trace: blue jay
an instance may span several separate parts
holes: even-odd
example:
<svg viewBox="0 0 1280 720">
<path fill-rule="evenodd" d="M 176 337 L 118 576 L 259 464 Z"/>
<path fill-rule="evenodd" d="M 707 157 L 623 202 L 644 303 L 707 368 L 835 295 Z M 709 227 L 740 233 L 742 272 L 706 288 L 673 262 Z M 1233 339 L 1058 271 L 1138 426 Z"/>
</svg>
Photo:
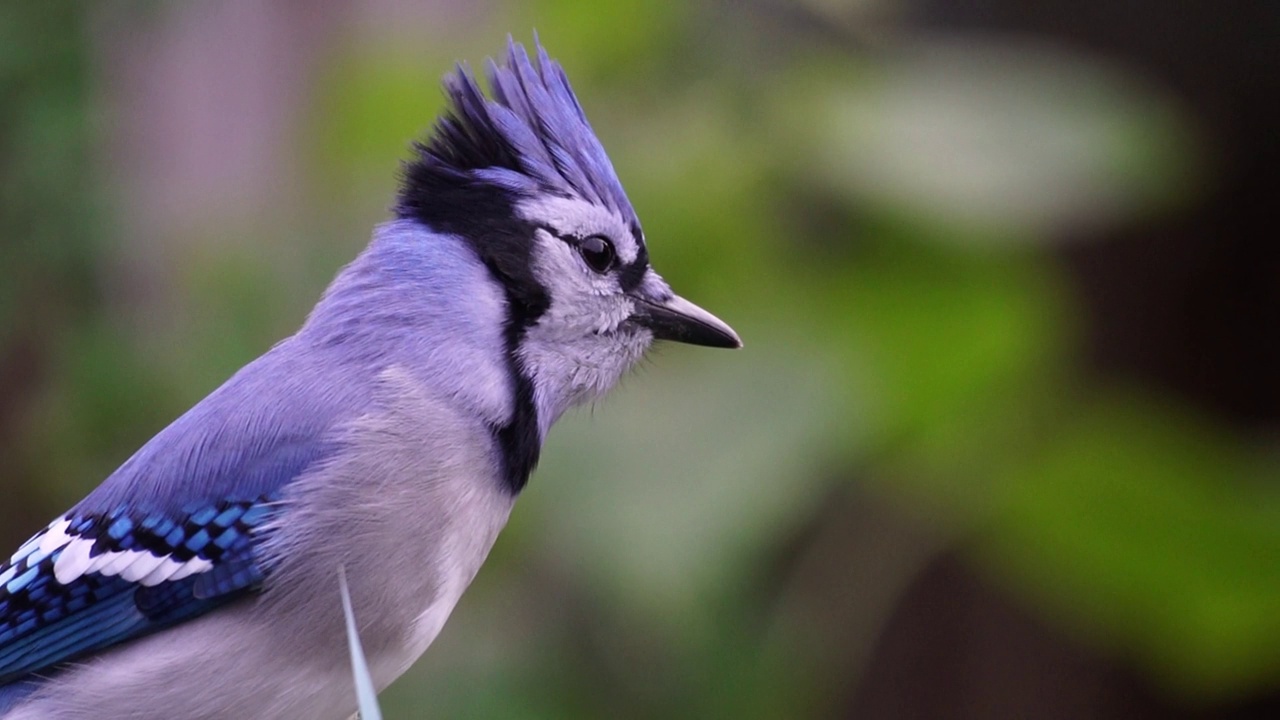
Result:
<svg viewBox="0 0 1280 720">
<path fill-rule="evenodd" d="M 404 672 L 430 645 L 487 555 L 535 465 L 549 428 L 568 408 L 603 396 L 657 339 L 717 347 L 741 346 L 731 327 L 673 292 L 651 267 L 641 226 L 561 67 L 538 45 L 537 65 L 511 40 L 504 65 L 488 62 L 489 97 L 463 65 L 444 79 L 450 106 L 405 166 L 392 221 L 377 227 L 367 248 L 335 278 L 297 333 L 272 347 L 149 441 L 82 501 L 34 536 L 0 567 L 0 718 L 7 720 L 230 718 L 348 718 L 356 709 L 337 576 L 344 569 L 374 682 L 380 690 Z"/>
</svg>

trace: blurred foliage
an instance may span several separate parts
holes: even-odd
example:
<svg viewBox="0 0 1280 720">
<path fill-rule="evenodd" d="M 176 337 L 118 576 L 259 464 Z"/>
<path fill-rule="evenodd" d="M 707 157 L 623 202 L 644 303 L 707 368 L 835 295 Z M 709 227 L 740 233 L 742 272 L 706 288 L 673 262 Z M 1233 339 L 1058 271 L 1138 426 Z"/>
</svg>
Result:
<svg viewBox="0 0 1280 720">
<path fill-rule="evenodd" d="M 88 47 L 83 14 L 74 2 L 55 2 L 38 4 L 6 3 L 0 6 L 0 220 L 4 221 L 0 239 L 0 448 L 10 483 L 57 489 L 59 474 L 46 471 L 45 459 L 31 440 L 39 435 L 40 382 L 61 383 L 61 373 L 49 367 L 66 361 L 57 346 L 78 341 L 78 333 L 94 334 L 98 287 L 94 273 L 98 204 L 89 151 L 92 117 L 89 102 Z M 60 457 L 91 453 L 102 445 L 95 439 Z M 17 522 L 17 508 L 11 505 L 0 510 L 0 524 Z M 10 496 L 24 500 L 39 495 L 14 488 Z M 3 533 L 8 540 L 17 539 L 17 533 Z M 83 482 L 72 492 L 80 494 Z"/>
<path fill-rule="evenodd" d="M 858 566 L 876 547 L 818 547 L 823 514 L 852 492 L 918 519 L 1057 626 L 1103 651 L 1133 659 L 1171 695 L 1216 700 L 1276 686 L 1280 675 L 1280 539 L 1275 458 L 1149 388 L 1100 385 L 1079 373 L 1080 302 L 1065 283 L 1051 244 L 1089 229 L 1136 221 L 1184 203 L 1205 172 L 1186 111 L 1141 78 L 1076 50 L 987 37 L 919 37 L 877 57 L 796 38 L 710 3 L 617 1 L 584 13 L 576 1 L 540 0 L 497 6 L 477 24 L 424 45 L 370 41 L 367 33 L 341 33 L 318 61 L 294 137 L 302 210 L 236 244 L 215 244 L 216 228 L 191 228 L 196 247 L 172 268 L 175 321 L 155 321 L 150 310 L 109 310 L 93 248 L 111 248 L 111 225 L 90 222 L 101 177 L 85 170 L 87 53 L 83 11 L 73 4 L 6 4 L 0 18 L 0 178 L 4 188 L 0 280 L 0 356 L 47 296 L 29 287 L 35 277 L 79 302 L 80 315 L 61 317 L 14 452 L 34 459 L 2 482 L 47 489 L 49 507 L 72 501 L 163 424 L 295 325 L 337 266 L 356 252 L 393 192 L 395 163 L 442 106 L 435 80 L 459 57 L 478 68 L 510 32 L 527 41 L 531 26 L 566 67 L 645 224 L 655 265 L 680 290 L 734 324 L 747 344 L 737 355 L 667 347 L 600 407 L 563 420 L 495 553 L 432 651 L 383 697 L 387 716 L 492 717 L 798 717 L 827 715 L 851 679 L 826 673 L 835 656 L 866 657 L 875 631 L 859 635 L 861 647 L 832 647 L 850 636 L 837 627 L 801 630 L 791 618 L 795 552 Z M 902 546 L 888 553 L 896 580 L 854 594 L 851 613 L 870 627 L 931 549 Z"/>
<path fill-rule="evenodd" d="M 91 217 L 95 208 L 88 165 L 87 46 L 77 31 L 83 29 L 72 3 L 54 2 L 45 7 L 32 7 L 26 4 L 5 4 L 0 10 L 0 158 L 0 208 L 6 221 L 5 242 L 0 245 L 0 272 L 4 272 L 0 293 L 0 339 L 5 339 L 19 324 L 23 313 L 16 312 L 22 293 L 36 290 L 31 285 L 47 274 L 66 279 L 53 287 L 69 293 L 87 285 L 87 247 L 91 241 Z"/>
</svg>

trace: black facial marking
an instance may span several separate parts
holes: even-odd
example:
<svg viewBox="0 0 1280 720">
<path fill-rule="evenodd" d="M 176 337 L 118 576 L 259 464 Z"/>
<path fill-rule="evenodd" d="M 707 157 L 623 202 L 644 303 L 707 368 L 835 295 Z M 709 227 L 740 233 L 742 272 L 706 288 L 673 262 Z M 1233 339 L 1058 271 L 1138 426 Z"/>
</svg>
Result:
<svg viewBox="0 0 1280 720">
<path fill-rule="evenodd" d="M 622 267 L 619 272 L 619 283 L 623 292 L 630 293 L 637 289 L 642 282 L 649 267 L 649 256 L 642 232 L 638 223 L 631 223 L 631 230 L 637 249 L 636 258 L 630 263 Z"/>
<path fill-rule="evenodd" d="M 514 351 L 515 345 L 508 335 L 508 354 L 512 375 L 515 381 L 514 412 L 511 421 L 495 430 L 495 437 L 502 452 L 504 464 L 504 478 L 509 490 L 514 494 L 519 493 L 527 483 L 539 460 L 541 444 L 538 431 L 537 412 L 533 397 L 533 383 L 523 369 Z"/>
<path fill-rule="evenodd" d="M 642 254 L 634 261 L 626 265 L 622 266 L 618 273 L 619 277 L 619 285 L 624 293 L 632 293 L 640 286 L 648 269 L 648 265 L 647 258 Z"/>
<path fill-rule="evenodd" d="M 504 480 L 512 494 L 522 491 L 539 459 L 540 442 L 532 382 L 516 351 L 526 332 L 550 306 L 547 291 L 533 274 L 531 257 L 536 227 L 518 216 L 515 210 L 516 198 L 502 188 L 479 181 L 443 163 L 429 148 L 419 146 L 419 159 L 407 165 L 396 212 L 399 217 L 416 220 L 435 231 L 455 235 L 467 241 L 503 288 L 508 303 L 504 337 L 509 372 L 514 386 L 513 414 L 506 424 L 491 429 L 502 456 Z M 480 155 L 467 158 L 484 162 L 483 153 L 501 151 L 477 146 L 471 150 Z"/>
</svg>

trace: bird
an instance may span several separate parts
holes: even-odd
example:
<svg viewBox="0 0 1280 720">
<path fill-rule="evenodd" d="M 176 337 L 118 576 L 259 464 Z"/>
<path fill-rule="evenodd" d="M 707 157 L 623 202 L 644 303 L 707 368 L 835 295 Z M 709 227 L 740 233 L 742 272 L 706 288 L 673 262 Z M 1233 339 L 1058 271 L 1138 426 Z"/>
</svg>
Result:
<svg viewBox="0 0 1280 720">
<path fill-rule="evenodd" d="M 652 267 L 640 222 L 561 65 L 534 39 L 534 56 L 509 36 L 504 58 L 486 61 L 487 94 L 470 66 L 459 64 L 443 78 L 446 107 L 404 161 L 390 219 L 374 228 L 370 242 L 336 276 L 300 326 L 155 435 L 77 504 L 34 535 L 0 567 L 0 720 L 275 718 L 348 718 L 357 710 L 337 576 L 344 572 L 373 682 L 380 691 L 407 670 L 430 646 L 491 549 L 536 466 L 549 429 L 568 409 L 603 398 L 658 340 L 729 349 L 743 344 L 729 325 L 677 294 Z"/>
</svg>

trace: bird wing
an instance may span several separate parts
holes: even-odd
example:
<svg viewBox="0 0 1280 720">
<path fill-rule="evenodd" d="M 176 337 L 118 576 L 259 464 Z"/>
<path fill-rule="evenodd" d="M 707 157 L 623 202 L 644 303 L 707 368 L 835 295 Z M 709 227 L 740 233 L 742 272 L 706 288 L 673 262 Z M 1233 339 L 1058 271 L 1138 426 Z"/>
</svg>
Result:
<svg viewBox="0 0 1280 720">
<path fill-rule="evenodd" d="M 195 617 L 260 587 L 267 573 L 257 552 L 284 487 L 333 449 L 323 441 L 341 404 L 336 401 L 300 406 L 298 383 L 315 380 L 306 374 L 277 372 L 285 364 L 264 356 L 159 434 L 84 500 L 25 543 L 0 569 L 0 686 L 82 656 Z"/>
<path fill-rule="evenodd" d="M 262 498 L 224 501 L 169 515 L 141 512 L 126 506 L 104 513 L 72 512 L 58 519 L 23 545 L 0 570 L 0 684 L 201 614 L 259 584 L 265 575 L 253 552 L 253 530 L 271 515 L 271 498 Z"/>
</svg>

